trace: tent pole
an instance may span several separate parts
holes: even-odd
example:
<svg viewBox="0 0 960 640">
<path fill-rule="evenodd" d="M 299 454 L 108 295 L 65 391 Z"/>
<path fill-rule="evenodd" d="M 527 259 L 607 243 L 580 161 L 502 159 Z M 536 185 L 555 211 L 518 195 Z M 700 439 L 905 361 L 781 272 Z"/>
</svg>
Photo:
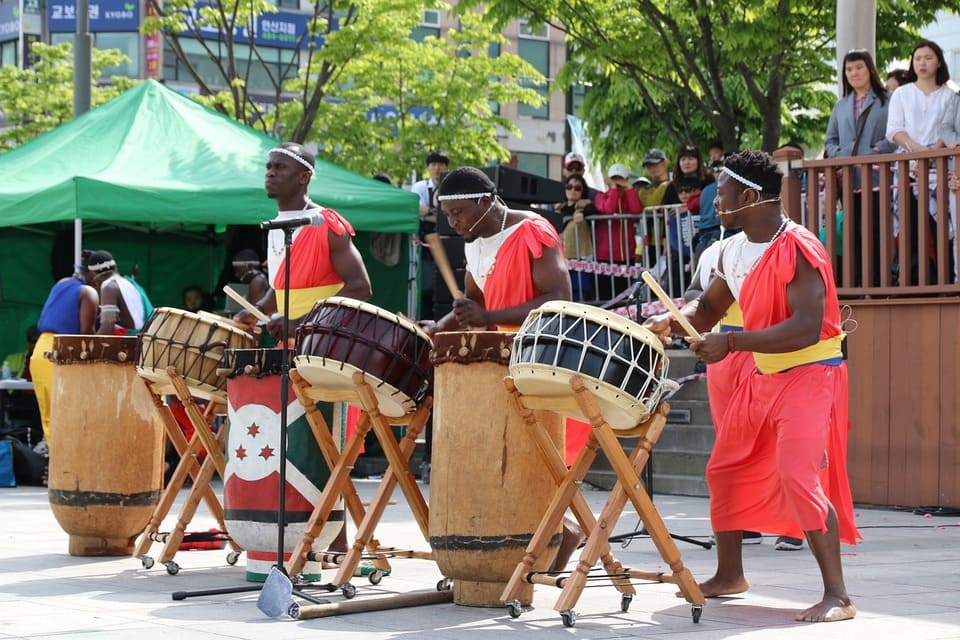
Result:
<svg viewBox="0 0 960 640">
<path fill-rule="evenodd" d="M 79 275 L 82 262 L 82 220 L 78 218 L 74 220 L 74 274 Z"/>
<path fill-rule="evenodd" d="M 92 37 L 89 31 L 89 0 L 78 0 L 76 12 L 76 29 L 73 50 L 74 54 L 73 101 L 73 115 L 76 117 L 88 111 L 91 103 L 92 65 Z M 75 272 L 79 272 L 79 267 L 81 263 L 82 241 L 82 222 L 78 217 L 74 222 L 74 258 Z"/>
</svg>

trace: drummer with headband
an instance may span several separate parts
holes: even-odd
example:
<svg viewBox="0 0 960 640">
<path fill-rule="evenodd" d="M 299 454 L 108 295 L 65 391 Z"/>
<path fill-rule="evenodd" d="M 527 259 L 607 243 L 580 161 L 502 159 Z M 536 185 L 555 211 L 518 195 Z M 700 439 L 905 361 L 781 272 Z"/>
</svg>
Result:
<svg viewBox="0 0 960 640">
<path fill-rule="evenodd" d="M 701 296 L 680 311 L 701 332 L 713 327 L 735 300 L 743 311 L 743 332 L 707 332 L 690 348 L 709 365 L 739 351 L 753 352 L 756 368 L 732 393 L 718 429 L 706 476 L 711 498 L 711 520 L 717 544 L 718 563 L 715 575 L 700 585 L 706 598 L 745 592 L 750 586 L 743 573 L 741 536 L 744 529 L 789 535 L 795 529 L 803 530 L 820 570 L 823 584 L 823 599 L 795 616 L 797 620 L 811 622 L 837 621 L 853 618 L 857 611 L 845 588 L 839 542 L 854 544 L 861 537 L 855 526 L 846 463 L 848 421 L 847 402 L 847 370 L 841 356 L 842 334 L 839 305 L 830 261 L 817 237 L 785 216 L 780 199 L 782 173 L 770 154 L 750 150 L 730 156 L 725 162 L 718 181 L 716 208 L 723 226 L 743 228 L 742 238 L 734 237 L 723 245 L 717 272 Z M 645 326 L 666 340 L 678 327 L 669 313 L 648 319 Z"/>
<path fill-rule="evenodd" d="M 461 167 L 447 174 L 436 191 L 441 210 L 456 233 L 465 239 L 466 272 L 464 297 L 454 300 L 452 311 L 425 330 L 430 334 L 446 331 L 495 328 L 502 331 L 517 330 L 530 311 L 551 300 L 572 300 L 572 287 L 559 236 L 553 226 L 544 217 L 532 212 L 510 210 L 496 194 L 496 187 L 490 178 L 476 167 Z M 568 518 L 564 522 L 563 540 L 551 571 L 563 568 L 583 536 L 577 524 Z"/>
<path fill-rule="evenodd" d="M 361 256 L 352 241 L 354 230 L 348 221 L 335 211 L 312 202 L 307 193 L 315 168 L 314 156 L 298 143 L 285 143 L 269 151 L 264 184 L 267 196 L 277 201 L 279 219 L 315 214 L 323 216 L 319 226 L 303 226 L 294 230 L 290 250 L 290 290 L 288 335 L 292 335 L 295 328 L 317 301 L 335 295 L 364 301 L 371 297 L 371 284 Z M 272 289 L 254 303 L 257 308 L 272 317 L 267 330 L 277 339 L 281 338 L 284 319 L 277 312 L 284 307 L 283 295 L 285 283 L 284 262 L 285 250 L 283 229 L 272 229 L 267 237 L 269 281 Z M 241 312 L 235 319 L 253 327 L 257 320 L 252 314 Z"/>
<path fill-rule="evenodd" d="M 439 320 L 428 332 L 494 327 L 504 330 L 517 330 L 530 311 L 551 300 L 570 300 L 572 296 L 571 284 L 557 232 L 546 219 L 536 213 L 511 210 L 496 195 L 496 188 L 490 177 L 474 167 L 462 167 L 448 173 L 437 190 L 437 198 L 442 212 L 455 232 L 466 240 L 465 250 L 466 260 L 465 296 L 453 301 L 453 311 Z"/>
</svg>

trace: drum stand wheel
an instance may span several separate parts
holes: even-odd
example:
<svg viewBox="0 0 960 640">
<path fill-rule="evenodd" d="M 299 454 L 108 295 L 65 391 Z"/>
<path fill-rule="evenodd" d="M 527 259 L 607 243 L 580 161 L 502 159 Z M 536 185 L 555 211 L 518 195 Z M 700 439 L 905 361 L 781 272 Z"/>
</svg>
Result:
<svg viewBox="0 0 960 640">
<path fill-rule="evenodd" d="M 699 622 L 704 600 L 700 587 L 683 563 L 680 552 L 639 478 L 664 427 L 671 407 L 665 402 L 660 402 L 655 411 L 633 429 L 614 431 L 604 419 L 597 401 L 578 374 L 570 378 L 571 395 L 562 397 L 523 395 L 517 389 L 511 376 L 504 381 L 514 406 L 523 418 L 529 433 L 536 441 L 540 457 L 558 485 L 552 501 L 501 596 L 512 618 L 518 618 L 522 611 L 517 598 L 525 584 L 543 584 L 561 588 L 562 592 L 555 605 L 565 627 L 573 627 L 576 622 L 575 606 L 588 580 L 590 571 L 600 560 L 608 578 L 621 594 L 620 611 L 627 612 L 636 592 L 631 579 L 675 584 L 692 608 L 693 622 Z M 623 567 L 611 554 L 609 538 L 629 498 L 644 523 L 657 549 L 672 572 L 652 572 Z M 588 538 L 575 568 L 568 576 L 532 571 L 538 559 L 546 550 L 549 539 L 556 532 L 567 509 L 571 509 Z M 535 414 L 537 410 L 572 413 L 584 416 L 592 426 L 590 437 L 568 471 L 561 455 L 544 432 Z M 579 487 L 597 454 L 597 448 L 602 448 L 618 478 L 599 516 L 595 519 Z M 617 438 L 639 436 L 638 445 L 627 455 Z"/>
<path fill-rule="evenodd" d="M 395 488 L 398 483 L 425 539 L 429 543 L 428 508 L 409 466 L 409 459 L 415 449 L 415 441 L 429 418 L 432 402 L 428 396 L 412 414 L 399 418 L 388 418 L 380 413 L 379 404 L 373 389 L 366 381 L 363 373 L 353 373 L 354 390 L 331 390 L 311 385 L 295 370 L 291 370 L 290 377 L 295 392 L 304 407 L 307 420 L 331 471 L 330 476 L 307 524 L 303 537 L 290 555 L 285 569 L 291 575 L 300 571 L 308 559 L 334 563 L 339 567 L 332 584 L 341 589 L 345 597 L 352 598 L 357 591 L 349 579 L 356 575 L 365 550 L 372 559 L 374 569 L 367 576 L 371 584 L 376 584 L 391 571 L 388 557 L 432 559 L 432 553 L 384 547 L 373 535 Z M 364 508 L 350 475 L 365 437 L 370 430 L 374 432 L 388 460 L 388 466 L 368 510 Z M 340 495 L 358 528 L 354 542 L 346 554 L 319 554 L 310 550 Z M 317 400 L 332 402 L 352 402 L 363 409 L 356 430 L 347 441 L 342 452 L 338 450 L 322 416 L 315 406 Z M 390 424 L 407 425 L 406 433 L 399 443 L 394 436 Z"/>
<path fill-rule="evenodd" d="M 223 478 L 225 461 L 224 450 L 225 428 L 215 434 L 213 424 L 217 416 L 225 412 L 225 402 L 214 395 L 203 412 L 198 407 L 185 380 L 174 367 L 168 367 L 169 384 L 160 384 L 146 380 L 167 436 L 179 455 L 180 460 L 161 496 L 135 549 L 134 557 L 139 558 L 144 569 L 151 569 L 156 562 L 148 554 L 153 542 L 162 542 L 164 546 L 158 559 L 165 567 L 169 575 L 176 575 L 181 568 L 173 559 L 184 537 L 186 527 L 192 519 L 200 502 L 204 502 L 222 531 L 226 531 L 223 506 L 210 484 L 215 472 Z M 192 486 L 179 515 L 174 529 L 168 533 L 160 533 L 159 528 L 173 506 L 188 476 L 192 481 Z M 171 392 L 181 401 L 194 432 L 188 442 L 163 396 Z M 242 549 L 231 540 L 228 540 L 232 550 L 226 560 L 233 565 Z M 202 447 L 207 452 L 202 464 L 197 460 Z"/>
</svg>

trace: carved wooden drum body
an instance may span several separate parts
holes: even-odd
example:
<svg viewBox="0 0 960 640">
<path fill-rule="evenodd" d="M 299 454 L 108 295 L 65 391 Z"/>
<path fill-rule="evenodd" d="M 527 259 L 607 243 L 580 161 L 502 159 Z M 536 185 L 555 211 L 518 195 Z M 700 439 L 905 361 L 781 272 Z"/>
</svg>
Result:
<svg viewBox="0 0 960 640">
<path fill-rule="evenodd" d="M 56 335 L 52 350 L 53 372 L 51 402 L 51 438 L 55 445 L 50 452 L 48 486 L 51 509 L 59 524 L 69 534 L 69 554 L 81 556 L 128 555 L 133 553 L 136 538 L 144 529 L 158 500 L 162 486 L 164 434 L 151 394 L 136 370 L 137 337 L 70 335 Z"/>
<path fill-rule="evenodd" d="M 453 578 L 454 602 L 471 606 L 501 606 L 500 596 L 523 554 L 557 486 L 550 475 L 542 470 L 536 445 L 520 415 L 512 408 L 504 384 L 513 338 L 513 333 L 486 332 L 436 333 L 433 352 L 435 393 L 430 496 L 430 541 L 438 567 L 444 575 Z M 552 412 L 536 412 L 539 420 L 559 450 L 563 450 L 564 435 L 562 419 Z M 535 569 L 545 570 L 552 561 L 560 540 L 559 529 Z M 526 605 L 532 600 L 532 584 L 519 599 Z"/>
</svg>

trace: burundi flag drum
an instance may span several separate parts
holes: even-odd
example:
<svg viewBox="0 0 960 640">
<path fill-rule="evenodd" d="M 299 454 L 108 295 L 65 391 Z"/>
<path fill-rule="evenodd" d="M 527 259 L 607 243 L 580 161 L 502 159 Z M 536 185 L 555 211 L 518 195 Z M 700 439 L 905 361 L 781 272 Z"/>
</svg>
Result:
<svg viewBox="0 0 960 640">
<path fill-rule="evenodd" d="M 282 352 L 278 349 L 226 350 L 224 357 L 225 368 L 232 370 L 227 379 L 228 425 L 224 487 L 225 523 L 231 538 L 246 550 L 247 581 L 262 582 L 277 562 L 280 467 L 280 360 Z M 288 388 L 285 501 L 284 562 L 302 537 L 307 523 L 329 477 L 330 472 L 291 384 Z M 315 551 L 324 551 L 340 531 L 344 516 L 342 503 L 338 503 L 312 546 Z M 306 562 L 303 571 L 303 580 L 320 580 L 320 562 Z M 330 405 L 320 405 L 321 410 L 331 426 Z M 340 437 L 334 433 L 334 440 L 340 442 Z"/>
</svg>

